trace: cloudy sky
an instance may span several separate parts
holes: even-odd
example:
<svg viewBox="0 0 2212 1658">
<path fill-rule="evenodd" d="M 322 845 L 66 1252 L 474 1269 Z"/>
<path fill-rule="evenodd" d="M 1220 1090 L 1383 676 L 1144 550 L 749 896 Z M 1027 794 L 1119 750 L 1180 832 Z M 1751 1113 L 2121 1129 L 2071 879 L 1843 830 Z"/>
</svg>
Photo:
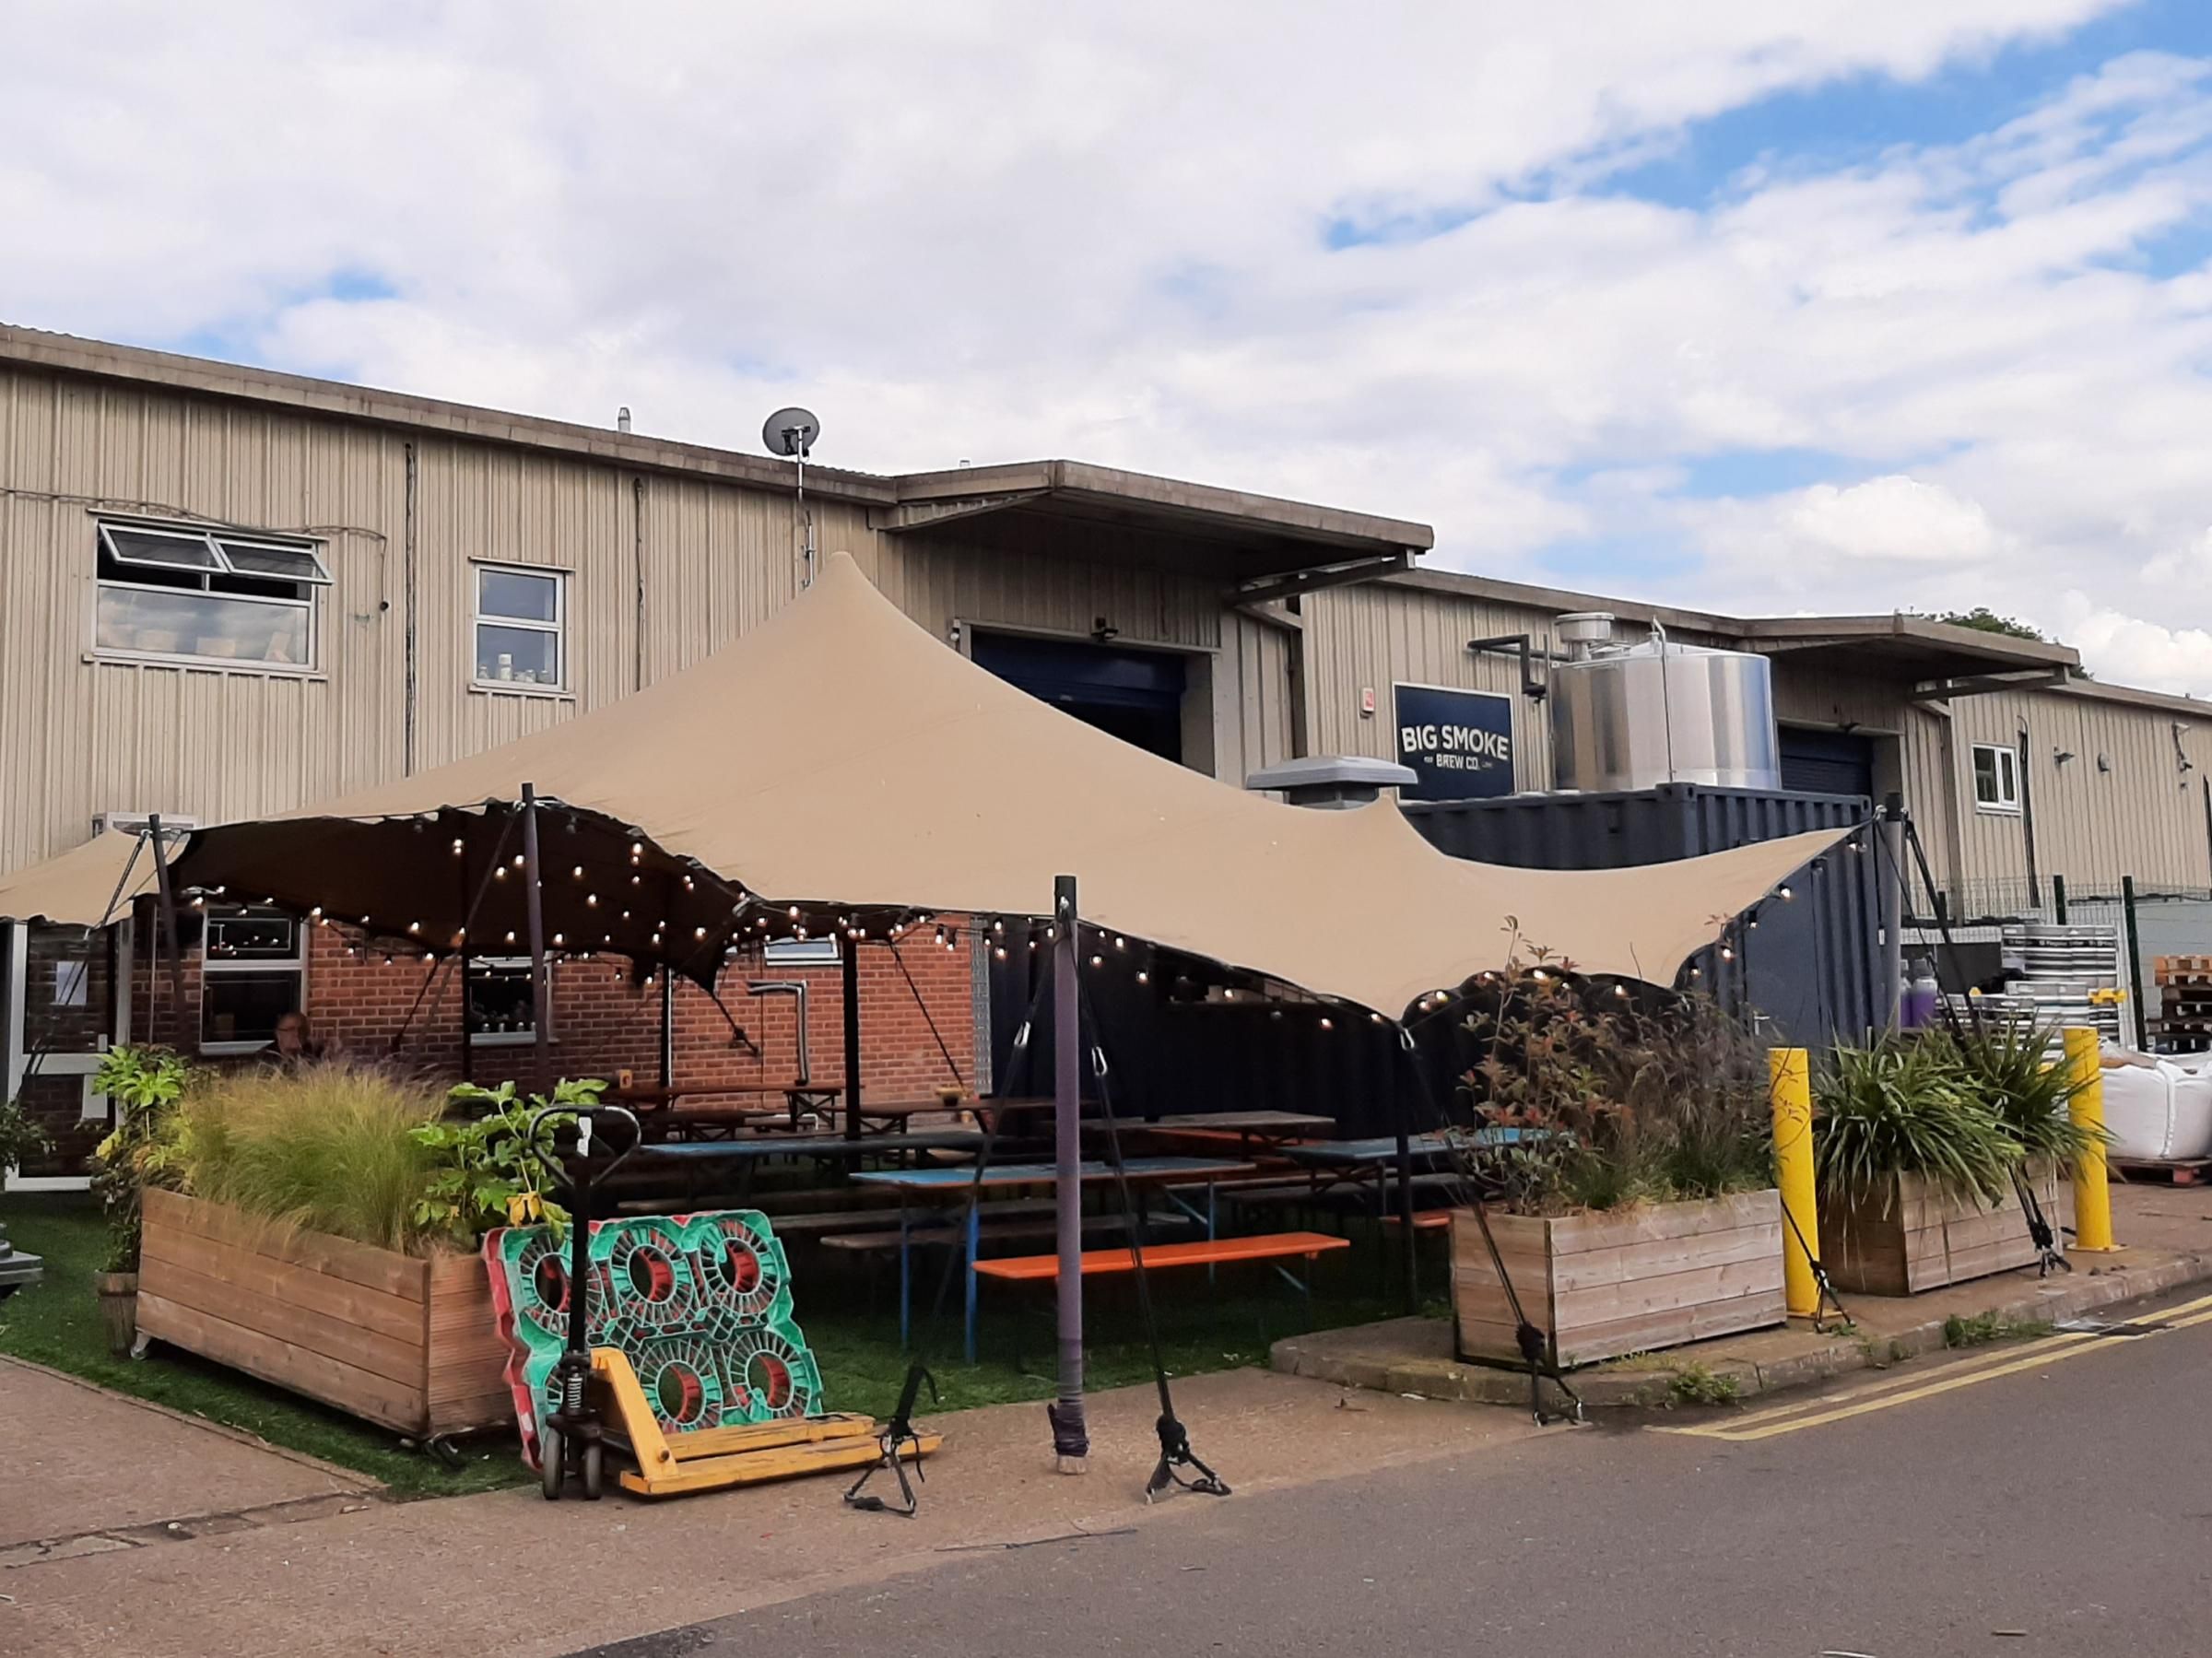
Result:
<svg viewBox="0 0 2212 1658">
<path fill-rule="evenodd" d="M 802 400 L 823 416 L 821 460 L 878 472 L 1059 453 L 1427 520 L 1438 527 L 1437 565 L 1749 613 L 1992 606 L 2066 638 L 2103 676 L 2212 694 L 2212 8 L 2199 0 L 1563 0 L 1558 5 L 1127 1 L 1080 9 L 972 0 L 662 5 L 14 3 L 0 75 L 0 319 L 595 422 L 629 404 L 641 430 L 750 449 L 771 407 Z"/>
</svg>

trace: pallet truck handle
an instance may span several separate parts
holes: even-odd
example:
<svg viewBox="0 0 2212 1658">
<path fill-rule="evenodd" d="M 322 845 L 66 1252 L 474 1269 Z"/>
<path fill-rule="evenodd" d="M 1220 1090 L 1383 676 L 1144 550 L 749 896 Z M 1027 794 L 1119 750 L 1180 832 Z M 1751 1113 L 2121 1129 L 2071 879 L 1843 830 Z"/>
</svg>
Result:
<svg viewBox="0 0 2212 1658">
<path fill-rule="evenodd" d="M 525 1151 L 551 1178 L 574 1192 L 578 1189 L 576 1181 L 564 1165 L 558 1164 L 547 1153 L 540 1136 L 542 1125 L 548 1117 L 564 1114 L 577 1118 L 582 1147 L 588 1147 L 591 1135 L 591 1119 L 603 1113 L 618 1116 L 628 1123 L 630 1133 L 629 1142 L 599 1174 L 592 1183 L 600 1183 L 638 1150 L 642 1144 L 641 1126 L 635 1113 L 625 1106 L 608 1101 L 584 1105 L 550 1104 L 533 1113 L 525 1130 Z"/>
</svg>

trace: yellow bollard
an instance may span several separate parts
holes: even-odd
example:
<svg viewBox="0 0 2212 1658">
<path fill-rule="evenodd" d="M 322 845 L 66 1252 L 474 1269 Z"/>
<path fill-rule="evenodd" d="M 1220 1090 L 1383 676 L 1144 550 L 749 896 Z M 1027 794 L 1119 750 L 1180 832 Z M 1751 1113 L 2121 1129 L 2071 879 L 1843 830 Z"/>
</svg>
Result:
<svg viewBox="0 0 2212 1658">
<path fill-rule="evenodd" d="M 1783 1252 L 1786 1311 L 1793 1316 L 1818 1317 L 1819 1298 L 1810 1253 L 1818 1247 L 1808 1052 L 1799 1047 L 1769 1050 L 1777 1177 L 1784 1209 Z"/>
<path fill-rule="evenodd" d="M 2112 1226 L 2106 1152 L 2100 1135 L 2095 1145 L 2077 1160 L 2073 1175 L 2076 1205 L 2076 1238 L 2073 1248 L 2084 1251 L 2109 1251 L 2115 1248 Z M 2064 1029 L 2064 1049 L 2070 1076 L 2082 1085 L 2069 1101 L 2069 1115 L 2077 1124 L 2102 1131 L 2103 1114 L 2098 1033 L 2091 1028 L 2068 1027 Z"/>
</svg>

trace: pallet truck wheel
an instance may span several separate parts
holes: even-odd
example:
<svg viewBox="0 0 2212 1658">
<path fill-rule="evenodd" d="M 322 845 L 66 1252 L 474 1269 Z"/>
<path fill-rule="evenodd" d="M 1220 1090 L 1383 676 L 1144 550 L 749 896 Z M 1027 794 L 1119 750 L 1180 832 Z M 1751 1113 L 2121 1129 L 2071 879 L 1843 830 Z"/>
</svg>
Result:
<svg viewBox="0 0 2212 1658">
<path fill-rule="evenodd" d="M 603 1492 L 603 1480 L 604 1445 L 594 1439 L 586 1443 L 581 1453 L 582 1494 L 587 1500 L 599 1501 Z"/>
<path fill-rule="evenodd" d="M 565 1449 L 559 1429 L 548 1426 L 541 1429 L 539 1447 L 543 1494 L 547 1501 L 558 1500 L 561 1496 L 565 1475 Z"/>
</svg>

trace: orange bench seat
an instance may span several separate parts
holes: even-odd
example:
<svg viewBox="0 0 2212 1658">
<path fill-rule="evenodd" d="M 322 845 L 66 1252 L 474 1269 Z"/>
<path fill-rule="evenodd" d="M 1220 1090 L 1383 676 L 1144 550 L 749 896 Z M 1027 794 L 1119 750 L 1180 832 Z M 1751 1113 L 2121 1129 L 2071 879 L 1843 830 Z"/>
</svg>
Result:
<svg viewBox="0 0 2212 1658">
<path fill-rule="evenodd" d="M 1159 1244 L 1143 1250 L 1147 1268 L 1205 1265 L 1291 1258 L 1312 1259 L 1324 1252 L 1351 1247 L 1347 1238 L 1312 1232 L 1290 1232 Z M 1055 1253 L 977 1260 L 971 1268 L 977 1275 L 1011 1281 L 1057 1279 L 1059 1263 Z M 1084 1276 L 1135 1271 L 1135 1252 L 1127 1246 L 1084 1251 L 1079 1269 Z"/>
</svg>

